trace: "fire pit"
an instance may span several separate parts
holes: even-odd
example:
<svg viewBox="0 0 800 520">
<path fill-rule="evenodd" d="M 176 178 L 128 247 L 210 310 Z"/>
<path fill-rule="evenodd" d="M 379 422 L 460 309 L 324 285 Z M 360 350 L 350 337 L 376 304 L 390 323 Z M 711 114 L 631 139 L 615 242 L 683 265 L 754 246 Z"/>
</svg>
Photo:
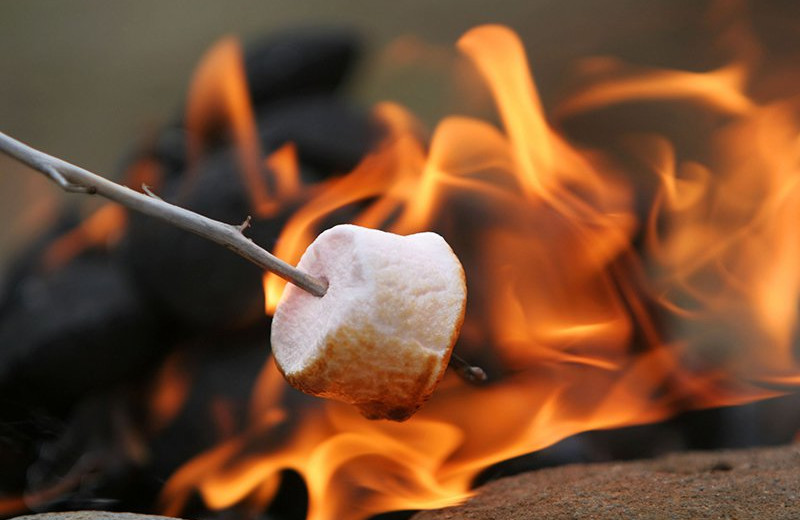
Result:
<svg viewBox="0 0 800 520">
<path fill-rule="evenodd" d="M 540 96 L 520 34 L 503 25 L 476 25 L 446 48 L 407 37 L 388 46 L 382 59 L 455 73 L 464 110 L 440 119 L 431 130 L 401 104 L 385 101 L 366 111 L 342 95 L 342 85 L 357 62 L 359 43 L 350 31 L 332 29 L 286 33 L 242 46 L 235 38 L 222 39 L 208 50 L 194 72 L 184 109 L 178 118 L 141 141 L 123 163 L 124 183 L 216 220 L 236 224 L 252 216 L 248 237 L 293 266 L 319 232 L 343 222 L 405 235 L 433 230 L 446 238 L 465 267 L 469 299 L 456 353 L 487 371 L 488 382 L 476 386 L 450 369 L 428 402 L 407 422 L 370 421 L 346 404 L 306 396 L 289 388 L 272 361 L 268 341 L 271 316 L 287 283 L 207 241 L 107 202 L 85 216 L 60 217 L 9 266 L 0 295 L 0 502 L 0 516 L 55 510 L 105 509 L 194 518 L 247 517 L 362 519 L 383 513 L 449 507 L 468 499 L 477 485 L 509 475 L 567 463 L 648 457 L 674 451 L 789 443 L 800 429 L 795 388 L 800 381 L 796 330 L 800 250 L 797 245 L 798 199 L 796 63 L 784 40 L 795 38 L 794 25 L 764 10 L 714 2 L 699 18 L 709 31 L 686 41 L 708 43 L 708 52 L 651 63 L 594 55 L 573 63 L 569 87 Z"/>
</svg>

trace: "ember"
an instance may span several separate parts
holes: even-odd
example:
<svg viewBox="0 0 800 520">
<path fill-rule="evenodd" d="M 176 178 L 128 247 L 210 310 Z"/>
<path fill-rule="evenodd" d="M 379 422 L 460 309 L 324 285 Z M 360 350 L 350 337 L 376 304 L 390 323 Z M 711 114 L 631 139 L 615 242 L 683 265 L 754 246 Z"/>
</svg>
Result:
<svg viewBox="0 0 800 520">
<path fill-rule="evenodd" d="M 387 511 L 428 509 L 457 504 L 471 495 L 474 483 L 511 469 L 503 462 L 554 446 L 585 442 L 589 431 L 627 428 L 654 437 L 683 428 L 685 437 L 708 433 L 700 410 L 746 404 L 792 393 L 800 382 L 796 331 L 800 282 L 799 101 L 790 60 L 766 61 L 766 49 L 738 10 L 716 8 L 711 15 L 720 30 L 716 49 L 725 60 L 701 71 L 640 67 L 606 56 L 579 62 L 572 88 L 556 103 L 541 102 L 521 39 L 508 27 L 487 24 L 470 30 L 455 43 L 473 103 L 492 101 L 500 121 L 458 114 L 441 119 L 428 139 L 417 117 L 397 103 L 379 103 L 368 118 L 334 94 L 354 55 L 354 44 L 337 33 L 294 42 L 302 51 L 285 77 L 267 64 L 283 59 L 274 42 L 244 50 L 230 38 L 210 50 L 194 77 L 184 120 L 163 130 L 131 162 L 127 176 L 153 186 L 161 197 L 216 219 L 236 223 L 253 214 L 252 239 L 294 266 L 313 239 L 334 224 L 350 223 L 405 235 L 432 230 L 444 236 L 464 265 L 470 296 L 457 352 L 487 369 L 489 384 L 474 387 L 450 371 L 428 402 L 408 422 L 369 421 L 348 405 L 301 395 L 285 383 L 268 352 L 269 321 L 287 282 L 248 265 L 221 248 L 150 219 L 105 206 L 80 223 L 52 229 L 11 274 L 0 304 L 0 390 L 12 404 L 3 415 L 30 421 L 31 441 L 10 463 L 28 478 L 10 479 L 0 500 L 0 515 L 26 509 L 96 508 L 109 495 L 123 508 L 190 516 L 225 510 L 241 516 L 270 512 L 313 520 L 362 519 Z M 786 442 L 797 432 L 799 417 L 781 423 L 782 433 L 751 439 L 747 443 Z M 659 446 L 649 442 L 640 456 L 688 446 L 692 441 L 674 439 Z M 88 302 L 74 294 L 78 279 L 88 287 Z M 582 452 L 577 455 L 557 452 L 556 462 L 574 461 Z M 32 425 L 38 419 L 60 424 L 56 429 Z M 58 378 L 59 396 L 51 397 L 50 378 Z M 663 421 L 659 430 L 630 428 Z"/>
</svg>

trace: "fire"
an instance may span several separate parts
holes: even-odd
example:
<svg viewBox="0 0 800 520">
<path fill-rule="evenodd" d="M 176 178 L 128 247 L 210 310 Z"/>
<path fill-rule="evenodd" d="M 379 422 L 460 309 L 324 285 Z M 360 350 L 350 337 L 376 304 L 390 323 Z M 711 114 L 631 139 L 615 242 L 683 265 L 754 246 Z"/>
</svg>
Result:
<svg viewBox="0 0 800 520">
<path fill-rule="evenodd" d="M 55 240 L 42 257 L 42 263 L 46 269 L 52 269 L 63 265 L 83 251 L 92 246 L 108 246 L 118 241 L 121 237 L 121 233 L 124 229 L 127 216 L 124 208 L 111 202 L 104 205 L 87 218 L 83 220 L 79 226 Z"/>
<path fill-rule="evenodd" d="M 293 264 L 331 218 L 349 211 L 351 222 L 401 233 L 434 230 L 445 236 L 464 263 L 471 297 L 459 349 L 476 357 L 500 358 L 504 374 L 485 387 L 472 387 L 450 373 L 428 404 L 407 423 L 370 422 L 345 405 L 305 398 L 287 387 L 271 362 L 264 368 L 253 398 L 250 427 L 187 463 L 168 480 L 163 493 L 164 511 L 177 516 L 195 491 L 215 510 L 237 506 L 261 511 L 277 492 L 282 470 L 298 471 L 308 486 L 310 520 L 359 519 L 384 511 L 441 507 L 464 500 L 476 475 L 491 464 L 543 448 L 578 432 L 659 421 L 686 409 L 737 404 L 777 395 L 800 380 L 794 349 L 800 279 L 800 161 L 797 97 L 760 102 L 747 94 L 753 59 L 706 72 L 636 69 L 606 58 L 585 65 L 586 85 L 555 107 L 549 120 L 537 95 L 521 42 L 511 30 L 498 26 L 481 26 L 461 37 L 457 47 L 479 70 L 496 103 L 503 126 L 457 115 L 440 122 L 426 147 L 418 121 L 394 103 L 378 105 L 374 116 L 387 128 L 385 140 L 348 175 L 313 186 L 300 186 L 290 148 L 271 158 L 270 169 L 287 172 L 277 191 L 308 199 L 283 229 L 275 253 Z M 661 104 L 689 103 L 717 118 L 709 135 L 704 135 L 705 156 L 694 158 L 651 128 L 621 138 L 628 163 L 610 151 L 577 145 L 553 125 L 622 105 L 645 102 Z M 636 161 L 657 186 L 646 213 L 637 212 L 637 186 L 623 165 Z M 274 309 L 285 282 L 271 275 L 265 277 L 267 310 Z M 167 397 L 165 415 L 176 406 Z M 241 146 L 252 152 L 249 136 Z"/>
<path fill-rule="evenodd" d="M 274 197 L 270 194 L 269 179 L 263 175 L 262 153 L 249 94 L 240 44 L 235 38 L 230 37 L 222 40 L 206 53 L 195 73 L 186 109 L 186 124 L 188 131 L 187 153 L 191 164 L 195 164 L 205 147 L 205 141 L 220 128 L 230 128 L 235 143 L 240 170 L 257 217 L 265 217 L 273 215 L 277 209 Z"/>
<path fill-rule="evenodd" d="M 368 156 L 356 169 L 346 176 L 319 187 L 319 194 L 293 215 L 277 243 L 274 254 L 293 264 L 297 263 L 302 253 L 316 236 L 314 225 L 326 215 L 350 204 L 376 197 L 380 197 L 353 222 L 368 227 L 378 227 L 398 208 L 402 201 L 414 196 L 417 185 L 417 175 L 424 162 L 424 148 L 414 133 L 418 125 L 412 116 L 399 106 L 391 104 L 384 104 L 376 108 L 375 117 L 387 127 L 388 135 L 383 145 L 374 153 Z M 286 281 L 268 273 L 264 278 L 267 314 L 272 314 L 279 299 Z"/>
<path fill-rule="evenodd" d="M 766 380 L 796 380 L 796 361 L 793 351 L 797 314 L 796 299 L 800 286 L 797 267 L 800 256 L 798 237 L 798 154 L 800 150 L 796 126 L 785 114 L 797 109 L 786 102 L 757 108 L 746 120 L 732 124 L 714 138 L 711 144 L 716 161 L 710 172 L 701 165 L 684 164 L 683 189 L 675 190 L 675 172 L 663 172 L 664 183 L 671 187 L 671 200 L 657 208 L 672 226 L 662 235 L 651 233 L 652 244 L 664 272 L 657 281 L 665 302 L 693 316 L 686 325 L 720 334 L 720 326 L 758 348 L 743 348 L 721 353 L 729 358 L 725 361 L 751 377 L 756 374 Z M 665 153 L 669 154 L 668 144 L 662 143 Z"/>
</svg>

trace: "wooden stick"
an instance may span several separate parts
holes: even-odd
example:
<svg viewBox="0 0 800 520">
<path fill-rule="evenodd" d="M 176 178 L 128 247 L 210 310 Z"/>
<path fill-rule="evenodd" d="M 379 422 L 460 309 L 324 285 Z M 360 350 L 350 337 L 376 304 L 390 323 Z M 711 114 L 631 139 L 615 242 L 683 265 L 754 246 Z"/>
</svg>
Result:
<svg viewBox="0 0 800 520">
<path fill-rule="evenodd" d="M 281 260 L 252 242 L 242 232 L 249 226 L 250 218 L 237 226 L 219 222 L 164 201 L 144 187 L 145 194 L 115 183 L 79 167 L 35 149 L 0 132 L 0 151 L 44 174 L 67 192 L 83 193 L 92 195 L 97 194 L 131 209 L 160 219 L 222 245 L 264 269 L 274 273 L 319 298 L 327 292 L 327 282 L 312 276 Z"/>
</svg>

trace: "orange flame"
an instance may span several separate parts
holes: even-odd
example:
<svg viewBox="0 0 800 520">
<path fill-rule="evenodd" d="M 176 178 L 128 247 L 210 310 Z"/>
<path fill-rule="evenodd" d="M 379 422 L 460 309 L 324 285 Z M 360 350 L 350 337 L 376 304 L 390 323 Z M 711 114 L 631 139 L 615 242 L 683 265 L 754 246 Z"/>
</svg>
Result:
<svg viewBox="0 0 800 520">
<path fill-rule="evenodd" d="M 210 49 L 203 58 L 192 79 L 186 108 L 187 152 L 190 165 L 196 166 L 205 148 L 208 135 L 229 127 L 236 150 L 239 168 L 252 209 L 257 218 L 274 217 L 287 203 L 297 200 L 309 188 L 301 184 L 296 146 L 292 143 L 286 143 L 265 158 L 261 146 L 247 82 L 242 50 L 238 40 L 230 37 L 222 40 Z"/>
<path fill-rule="evenodd" d="M 127 214 L 123 207 L 113 203 L 109 203 L 102 206 L 92 214 L 81 222 L 79 226 L 55 240 L 44 253 L 41 261 L 44 268 L 50 270 L 63 265 L 83 251 L 92 246 L 109 246 L 119 240 L 127 220 Z"/>
<path fill-rule="evenodd" d="M 299 196 L 303 189 L 300 177 L 299 163 L 296 146 L 292 143 L 287 143 L 273 152 L 265 159 L 265 165 L 275 174 L 277 198 L 282 201 L 293 200 Z"/>
<path fill-rule="evenodd" d="M 472 387 L 450 374 L 421 412 L 406 423 L 370 422 L 344 404 L 300 398 L 285 385 L 271 362 L 256 386 L 249 429 L 190 461 L 172 476 L 162 493 L 166 512 L 175 516 L 195 491 L 215 510 L 241 504 L 259 511 L 272 499 L 284 469 L 297 470 L 308 486 L 310 520 L 359 519 L 387 510 L 432 508 L 457 503 L 469 495 L 472 479 L 488 465 L 545 447 L 578 432 L 658 421 L 687 409 L 737 404 L 781 394 L 775 385 L 800 384 L 800 371 L 793 351 L 800 286 L 800 219 L 798 98 L 762 104 L 745 95 L 751 67 L 736 63 L 708 73 L 632 70 L 617 62 L 597 62 L 593 70 L 604 73 L 553 110 L 562 119 L 629 102 L 692 103 L 728 117 L 709 139 L 709 161 L 684 160 L 664 136 L 645 135 L 628 140 L 661 186 L 644 223 L 636 215 L 634 185 L 611 153 L 574 146 L 548 122 L 531 79 L 522 44 L 508 28 L 485 25 L 467 32 L 457 46 L 476 66 L 491 89 L 503 123 L 502 129 L 477 119 L 450 116 L 438 125 L 426 149 L 414 118 L 397 105 L 380 104 L 375 115 L 388 129 L 387 139 L 350 174 L 306 191 L 309 201 L 291 217 L 277 244 L 276 255 L 294 263 L 323 227 L 338 219 L 406 234 L 431 228 L 445 235 L 465 265 L 471 297 L 459 349 L 484 349 L 501 358 L 510 375 L 482 388 Z M 269 274 L 264 280 L 268 311 L 275 308 L 284 284 Z M 632 245 L 639 237 L 647 246 L 644 256 Z"/>
<path fill-rule="evenodd" d="M 204 140 L 207 133 L 221 126 L 229 125 L 232 133 L 237 152 L 240 169 L 254 211 L 259 218 L 273 215 L 277 209 L 275 200 L 271 195 L 262 160 L 263 156 L 248 88 L 241 47 L 235 38 L 230 37 L 222 40 L 206 53 L 197 69 L 191 82 L 191 88 L 186 110 L 186 126 L 188 131 L 187 152 L 191 164 L 196 164 L 204 147 Z"/>
<path fill-rule="evenodd" d="M 154 380 L 149 401 L 150 429 L 154 431 L 160 430 L 169 424 L 180 411 L 188 398 L 191 382 L 190 377 L 182 363 L 183 359 L 176 354 L 167 358 L 162 364 Z"/>
<path fill-rule="evenodd" d="M 295 265 L 304 250 L 316 236 L 315 226 L 324 217 L 348 205 L 378 197 L 354 222 L 363 226 L 379 227 L 402 202 L 415 194 L 416 178 L 424 160 L 424 149 L 413 131 L 419 126 L 412 116 L 399 106 L 386 103 L 376 108 L 375 117 L 387 126 L 389 135 L 382 146 L 374 153 L 369 155 L 354 171 L 342 178 L 334 180 L 319 188 L 319 194 L 293 215 L 277 243 L 273 254 Z M 272 314 L 279 300 L 286 282 L 272 273 L 266 273 L 264 279 L 267 313 Z"/>
</svg>

